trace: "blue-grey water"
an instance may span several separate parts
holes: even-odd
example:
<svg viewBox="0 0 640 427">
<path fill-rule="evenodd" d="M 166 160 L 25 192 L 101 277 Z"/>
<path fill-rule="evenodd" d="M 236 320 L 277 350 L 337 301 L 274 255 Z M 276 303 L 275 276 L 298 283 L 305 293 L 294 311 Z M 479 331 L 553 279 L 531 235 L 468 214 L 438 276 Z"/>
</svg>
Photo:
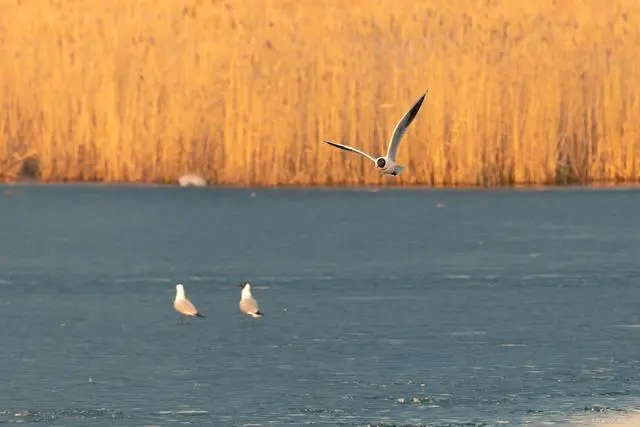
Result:
<svg viewBox="0 0 640 427">
<path fill-rule="evenodd" d="M 299 190 L 248 190 L 71 185 L 67 186 L 2 186 L 0 194 L 0 423 L 63 425 L 257 425 L 421 426 L 561 425 L 574 417 L 621 413 L 638 408 L 640 399 L 640 191 L 560 190 L 549 191 Z M 187 295 L 206 317 L 181 324 L 172 306 L 176 283 L 184 283 Z M 265 317 L 253 320 L 239 313 L 240 281 L 249 280 Z"/>
</svg>

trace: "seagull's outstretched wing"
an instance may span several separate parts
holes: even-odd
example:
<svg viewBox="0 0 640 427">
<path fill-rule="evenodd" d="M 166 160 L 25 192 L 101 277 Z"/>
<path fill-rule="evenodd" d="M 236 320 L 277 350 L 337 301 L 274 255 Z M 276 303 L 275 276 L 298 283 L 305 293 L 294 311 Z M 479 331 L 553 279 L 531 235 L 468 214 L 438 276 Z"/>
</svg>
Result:
<svg viewBox="0 0 640 427">
<path fill-rule="evenodd" d="M 375 158 L 374 158 L 370 155 L 364 152 L 354 148 L 341 144 L 334 143 L 326 140 L 322 141 L 337 148 L 338 148 L 356 153 L 357 153 L 367 158 L 373 162 L 375 163 Z"/>
<path fill-rule="evenodd" d="M 416 102 L 412 107 L 402 118 L 397 124 L 393 131 L 392 135 L 390 139 L 387 154 L 386 156 L 390 159 L 395 162 L 398 146 L 408 127 L 416 116 L 428 91 L 426 91 Z"/>
</svg>

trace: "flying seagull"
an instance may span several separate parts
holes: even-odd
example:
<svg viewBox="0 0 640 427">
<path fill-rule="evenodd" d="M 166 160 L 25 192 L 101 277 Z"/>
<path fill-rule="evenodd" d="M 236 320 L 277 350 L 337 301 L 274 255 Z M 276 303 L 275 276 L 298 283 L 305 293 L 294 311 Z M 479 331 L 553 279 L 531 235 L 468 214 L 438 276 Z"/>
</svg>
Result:
<svg viewBox="0 0 640 427">
<path fill-rule="evenodd" d="M 253 297 L 251 293 L 251 286 L 249 282 L 244 282 L 238 285 L 242 290 L 240 303 L 239 304 L 240 311 L 246 315 L 251 316 L 255 318 L 264 316 L 260 311 L 257 302 Z"/>
<path fill-rule="evenodd" d="M 335 147 L 362 155 L 373 162 L 375 164 L 379 174 L 396 176 L 400 174 L 405 167 L 396 164 L 396 157 L 399 144 L 407 129 L 416 116 L 428 91 L 425 91 L 411 108 L 402 118 L 397 124 L 390 139 L 386 155 L 382 157 L 375 158 L 371 155 L 355 148 L 345 145 L 336 143 L 326 140 L 324 142 Z"/>
<path fill-rule="evenodd" d="M 196 317 L 205 318 L 205 316 L 201 315 L 196 308 L 191 302 L 185 295 L 184 286 L 181 284 L 176 284 L 176 296 L 173 304 L 175 309 L 181 314 L 185 316 L 192 317 Z"/>
</svg>

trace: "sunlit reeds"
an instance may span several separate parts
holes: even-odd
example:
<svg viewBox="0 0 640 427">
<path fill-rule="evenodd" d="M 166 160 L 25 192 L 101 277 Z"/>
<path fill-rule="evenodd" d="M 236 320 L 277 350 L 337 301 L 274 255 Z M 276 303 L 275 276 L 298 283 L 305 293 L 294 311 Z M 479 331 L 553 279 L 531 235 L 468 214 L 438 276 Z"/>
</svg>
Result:
<svg viewBox="0 0 640 427">
<path fill-rule="evenodd" d="M 25 159 L 37 160 L 41 179 L 48 181 L 76 180 L 169 182 L 188 172 L 201 174 L 211 183 L 234 185 L 356 185 L 362 184 L 489 185 L 536 184 L 637 181 L 640 177 L 640 2 L 633 0 L 539 0 L 527 2 L 484 0 L 397 0 L 392 8 L 388 0 L 106 0 L 1 0 L 0 9 L 0 175 L 8 180 L 19 175 Z M 399 163 L 408 166 L 402 176 L 380 178 L 363 159 L 320 143 L 325 138 L 382 153 L 396 122 L 426 88 L 430 92 L 399 149 Z"/>
</svg>

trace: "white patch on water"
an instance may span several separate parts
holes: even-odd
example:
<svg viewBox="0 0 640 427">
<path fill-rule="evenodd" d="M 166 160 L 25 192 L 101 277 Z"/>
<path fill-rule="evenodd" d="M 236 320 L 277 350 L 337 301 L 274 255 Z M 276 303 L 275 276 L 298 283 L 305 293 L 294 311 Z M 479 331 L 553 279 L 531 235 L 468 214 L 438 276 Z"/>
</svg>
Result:
<svg viewBox="0 0 640 427">
<path fill-rule="evenodd" d="M 453 332 L 449 334 L 452 336 L 468 336 L 481 335 L 485 335 L 488 333 L 485 331 L 461 331 L 459 332 Z"/>
<path fill-rule="evenodd" d="M 279 365 L 275 365 L 275 368 L 281 370 L 285 370 L 290 371 L 296 369 L 290 364 L 281 364 Z"/>
<path fill-rule="evenodd" d="M 132 283 L 139 283 L 143 282 L 150 283 L 157 282 L 165 283 L 172 282 L 172 280 L 168 278 L 158 277 L 141 277 L 137 278 L 121 278 L 112 280 L 115 283 L 125 283 L 123 284 Z"/>
<path fill-rule="evenodd" d="M 640 324 L 621 324 L 617 325 L 612 325 L 612 327 L 627 328 L 640 328 Z"/>
<path fill-rule="evenodd" d="M 209 412 L 205 410 L 178 410 L 180 411 L 175 411 L 175 414 L 192 416 L 205 415 L 209 413 Z"/>
<path fill-rule="evenodd" d="M 583 369 L 582 372 L 585 373 L 603 373 L 607 371 L 611 371 L 611 369 L 607 368 L 594 368 L 592 369 Z"/>
<path fill-rule="evenodd" d="M 450 418 L 446 418 L 441 420 L 442 423 L 446 424 L 450 424 L 457 425 L 457 424 L 462 425 L 472 425 L 472 421 L 471 420 L 463 419 Z"/>
<path fill-rule="evenodd" d="M 542 273 L 538 274 L 534 274 L 521 276 L 523 280 L 540 279 L 576 279 L 583 278 L 583 276 L 579 275 L 564 274 L 548 273 Z"/>
<path fill-rule="evenodd" d="M 497 346 L 502 347 L 526 347 L 526 344 L 522 344 L 508 343 L 503 343 L 505 344 L 500 344 Z"/>
<path fill-rule="evenodd" d="M 405 296 L 394 296 L 384 295 L 378 296 L 362 295 L 360 296 L 340 296 L 335 298 L 339 300 L 360 301 L 379 301 L 400 300 L 405 300 L 409 298 Z M 419 297 L 414 297 L 411 299 L 419 299 Z M 427 297 L 422 297 L 425 298 Z"/>
<path fill-rule="evenodd" d="M 211 276 L 190 276 L 188 279 L 189 281 L 196 282 L 211 281 L 216 279 L 215 277 Z"/>
<path fill-rule="evenodd" d="M 253 282 L 263 282 L 282 283 L 286 283 L 303 281 L 309 279 L 299 276 L 259 276 L 252 280 L 252 287 L 254 287 Z"/>
</svg>

